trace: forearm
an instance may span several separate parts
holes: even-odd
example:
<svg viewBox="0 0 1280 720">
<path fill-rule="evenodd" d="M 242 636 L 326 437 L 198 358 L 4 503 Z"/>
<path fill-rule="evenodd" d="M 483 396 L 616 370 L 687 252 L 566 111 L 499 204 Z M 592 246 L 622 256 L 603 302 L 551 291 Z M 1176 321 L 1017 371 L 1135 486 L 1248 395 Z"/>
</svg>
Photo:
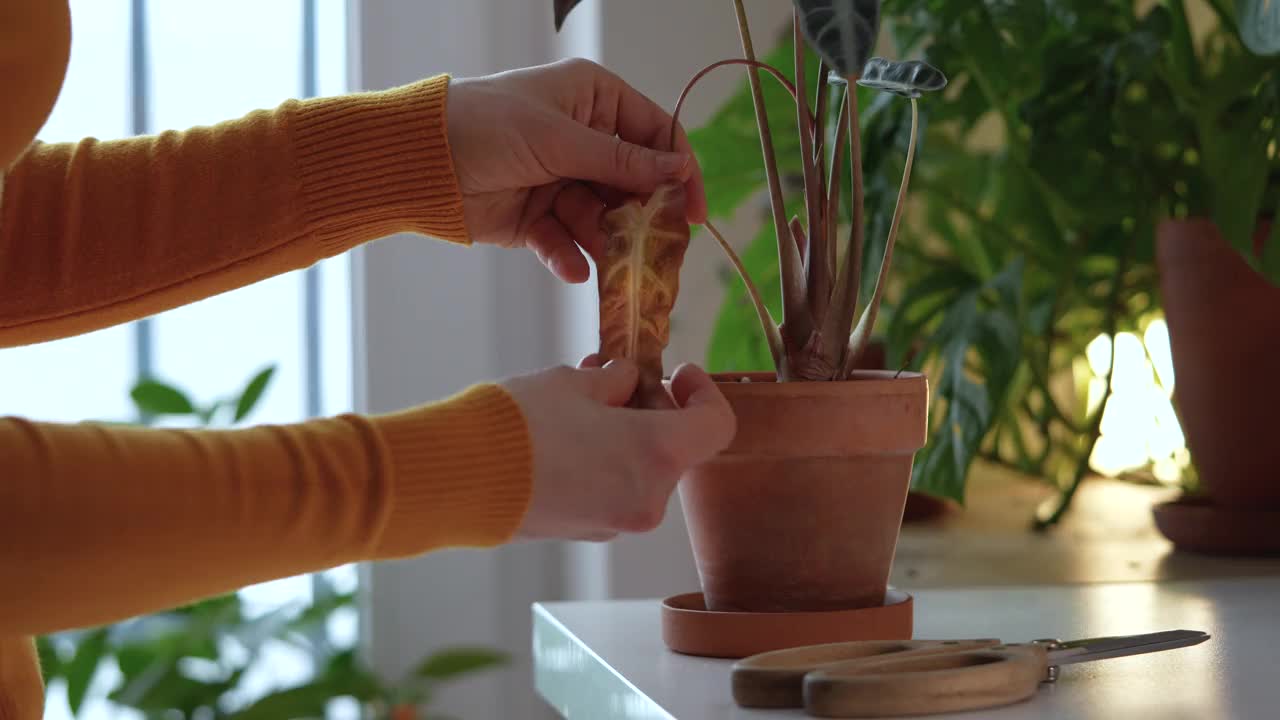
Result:
<svg viewBox="0 0 1280 720">
<path fill-rule="evenodd" d="M 14 419 L 0 420 L 0 587 L 13 589 L 0 594 L 0 636 L 38 633 L 103 623 L 171 607 L 254 583 L 357 561 L 408 556 L 447 546 L 491 546 L 509 539 L 523 516 L 530 492 L 531 456 L 523 417 L 509 394 L 495 385 L 481 385 L 439 403 L 394 414 L 366 417 L 350 416 L 241 430 L 146 429 L 114 426 L 40 424 Z"/>
<path fill-rule="evenodd" d="M 306 266 L 362 243 L 398 232 L 414 232 L 456 242 L 468 242 L 445 127 L 448 78 L 442 76 L 393 90 L 287 103 L 271 111 L 260 111 L 215 126 L 109 142 L 89 140 L 74 144 L 37 144 L 21 156 L 5 176 L 0 219 L 0 347 L 39 342 L 129 321 Z"/>
</svg>

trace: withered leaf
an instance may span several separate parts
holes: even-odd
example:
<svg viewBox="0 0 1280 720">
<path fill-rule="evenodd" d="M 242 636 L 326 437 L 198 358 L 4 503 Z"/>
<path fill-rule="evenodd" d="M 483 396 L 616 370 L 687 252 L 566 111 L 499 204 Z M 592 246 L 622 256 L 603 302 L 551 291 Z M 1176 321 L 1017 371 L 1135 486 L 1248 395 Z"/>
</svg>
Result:
<svg viewBox="0 0 1280 720">
<path fill-rule="evenodd" d="M 634 407 L 669 408 L 674 404 L 662 383 L 663 374 L 662 354 L 669 340 L 670 316 L 679 290 L 679 274 L 691 235 L 686 219 L 686 195 L 682 184 L 663 184 L 649 198 L 633 197 L 604 215 L 603 223 L 607 238 L 602 256 L 597 262 L 600 303 L 600 356 L 605 360 L 624 358 L 637 363 L 641 378 L 629 404 Z"/>
</svg>

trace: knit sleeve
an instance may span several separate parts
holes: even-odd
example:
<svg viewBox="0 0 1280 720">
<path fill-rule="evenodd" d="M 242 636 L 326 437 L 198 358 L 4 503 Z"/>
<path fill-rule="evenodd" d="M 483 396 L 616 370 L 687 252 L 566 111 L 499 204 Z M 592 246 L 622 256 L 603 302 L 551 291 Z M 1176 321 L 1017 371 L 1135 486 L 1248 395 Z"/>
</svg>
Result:
<svg viewBox="0 0 1280 720">
<path fill-rule="evenodd" d="M 346 415 L 300 423 L 229 430 L 135 428 L 105 425 L 36 423 L 14 418 L 0 419 L 0 587 L 19 590 L 0 593 L 0 637 L 28 635 L 104 623 L 167 608 L 255 583 L 358 561 L 405 557 L 444 547 L 487 547 L 511 539 L 523 515 L 530 496 L 532 454 L 522 412 L 501 386 L 482 383 L 437 403 L 373 416 Z"/>
<path fill-rule="evenodd" d="M 0 347 L 40 342 L 133 320 L 309 265 L 368 241 L 399 232 L 412 232 L 462 244 L 469 243 L 447 140 L 446 112 L 449 78 L 443 75 L 389 90 L 286 103 L 220 124 L 115 141 L 32 145 L 13 165 L 5 177 L 0 222 Z"/>
</svg>

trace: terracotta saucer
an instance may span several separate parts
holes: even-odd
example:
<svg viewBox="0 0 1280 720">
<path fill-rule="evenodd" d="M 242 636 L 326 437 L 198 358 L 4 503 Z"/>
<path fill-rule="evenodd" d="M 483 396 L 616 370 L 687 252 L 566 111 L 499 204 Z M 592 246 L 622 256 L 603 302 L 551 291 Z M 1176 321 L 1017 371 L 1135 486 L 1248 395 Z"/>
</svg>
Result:
<svg viewBox="0 0 1280 720">
<path fill-rule="evenodd" d="M 883 606 L 834 611 L 783 613 L 721 612 L 707 611 L 701 592 L 674 595 L 662 602 L 662 631 L 665 644 L 674 651 L 692 655 L 735 659 L 768 651 L 813 644 L 861 640 L 904 640 L 913 637 L 913 598 L 904 592 L 889 587 Z"/>
<path fill-rule="evenodd" d="M 1244 508 L 1220 506 L 1203 500 L 1188 500 L 1184 499 L 1154 505 L 1153 513 L 1156 526 L 1178 549 L 1209 554 L 1248 556 L 1280 554 L 1280 509 L 1268 508 Z"/>
</svg>

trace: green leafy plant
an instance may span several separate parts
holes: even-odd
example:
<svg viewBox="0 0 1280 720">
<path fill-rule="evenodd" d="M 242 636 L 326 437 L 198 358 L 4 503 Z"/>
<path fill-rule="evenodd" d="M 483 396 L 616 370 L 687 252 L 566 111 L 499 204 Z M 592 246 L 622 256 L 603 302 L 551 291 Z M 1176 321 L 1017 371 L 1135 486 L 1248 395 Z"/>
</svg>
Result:
<svg viewBox="0 0 1280 720">
<path fill-rule="evenodd" d="M 738 271 L 779 382 L 847 380 L 869 341 L 885 291 L 915 155 L 919 96 L 947 85 L 943 73 L 919 60 L 906 63 L 871 56 L 880 25 L 880 0 L 794 0 L 790 56 L 791 78 L 772 62 L 757 60 L 746 11 L 740 0 L 732 3 L 744 57 L 716 61 L 695 74 L 681 93 L 673 114 L 672 138 L 681 109 L 690 90 L 706 74 L 725 65 L 746 65 L 754 128 L 768 191 L 782 320 L 779 324 L 747 265 L 711 222 L 704 224 Z M 884 92 L 886 98 L 908 98 L 911 124 L 895 208 L 888 227 L 883 229 L 882 253 L 861 313 L 856 310 L 863 286 L 863 258 L 868 244 L 862 120 L 858 87 Z M 791 113 L 795 123 L 784 133 L 774 133 L 760 70 L 773 76 L 792 100 Z M 800 187 L 796 202 L 786 202 L 782 167 L 796 168 Z M 848 229 L 839 225 L 846 144 L 848 149 Z M 578 2 L 562 0 L 554 3 L 557 29 Z M 814 64 L 818 68 L 812 83 L 807 69 Z M 742 181 L 730 180 L 730 187 L 740 186 Z"/>
<path fill-rule="evenodd" d="M 504 665 L 509 660 L 504 653 L 485 648 L 461 646 L 442 649 L 425 657 L 411 672 L 391 682 L 378 677 L 350 647 L 334 647 L 326 629 L 339 613 L 355 611 L 356 592 L 339 592 L 324 574 L 312 575 L 312 600 L 292 603 L 263 614 L 250 614 L 238 594 L 233 593 L 111 625 L 41 637 L 36 640 L 45 682 L 65 681 L 70 712 L 79 715 L 95 678 L 112 662 L 119 670 L 120 678 L 105 698 L 114 706 L 135 710 L 147 718 L 234 719 L 324 718 L 329 703 L 341 697 L 358 701 L 365 717 L 398 720 L 438 717 L 425 712 L 436 691 L 445 683 Z M 201 404 L 181 388 L 152 378 L 137 382 L 129 394 L 143 421 L 161 417 L 190 421 L 198 426 L 235 425 L 248 419 L 265 395 L 277 369 L 271 365 L 256 372 L 238 392 Z M 251 672 L 273 645 L 300 649 L 314 664 L 314 674 L 307 682 L 255 694 L 248 688 Z"/>
<path fill-rule="evenodd" d="M 1275 149 L 1280 81 L 1273 22 L 1278 6 L 1267 2 L 1217 0 L 1201 7 L 1213 22 L 1193 28 L 1194 8 L 1180 0 L 1138 4 L 1121 0 L 1030 2 L 938 0 L 899 0 L 884 3 L 885 38 L 899 55 L 917 55 L 950 73 L 946 93 L 920 116 L 922 154 L 913 171 L 914 198 L 897 245 L 896 278 L 881 324 L 889 366 L 927 370 L 932 380 L 931 436 L 913 468 L 913 490 L 963 501 L 968 477 L 976 461 L 994 462 L 1048 482 L 1062 492 L 1037 515 L 1037 527 L 1047 527 L 1061 518 L 1089 467 L 1111 393 L 1110 369 L 1092 380 L 1104 390 L 1091 398 L 1080 370 L 1086 347 L 1100 335 L 1142 330 L 1160 313 L 1153 235 L 1161 218 L 1213 216 L 1230 243 L 1274 282 L 1280 278 L 1280 243 L 1273 237 L 1258 253 L 1252 241 L 1253 226 L 1280 203 L 1280 176 Z M 749 152 L 755 140 L 741 130 L 750 113 L 744 86 L 690 136 L 708 177 L 709 206 L 716 217 L 731 214 L 764 189 L 763 173 Z M 743 294 L 730 285 L 709 350 L 711 370 L 761 366 L 769 351 L 753 332 Z M 900 165 L 867 153 L 868 213 L 872 228 L 894 216 L 894 200 L 885 187 Z M 863 127 L 891 144 L 907 142 L 910 117 L 863 105 Z M 762 280 L 766 298 L 778 284 L 765 251 L 766 227 L 743 255 L 743 263 Z M 783 118 L 790 108 L 784 97 L 765 95 L 770 118 Z M 803 196 L 799 181 L 784 186 L 787 205 L 799 208 Z M 771 63 L 793 52 L 787 37 L 770 53 Z"/>
</svg>

